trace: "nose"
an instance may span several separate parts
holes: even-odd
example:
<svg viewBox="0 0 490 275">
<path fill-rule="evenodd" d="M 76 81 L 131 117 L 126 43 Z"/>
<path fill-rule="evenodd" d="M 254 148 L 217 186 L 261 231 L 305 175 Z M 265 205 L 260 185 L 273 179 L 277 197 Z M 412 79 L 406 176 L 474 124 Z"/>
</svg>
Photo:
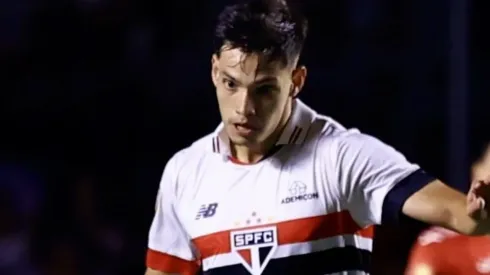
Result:
<svg viewBox="0 0 490 275">
<path fill-rule="evenodd" d="M 250 94 L 248 91 L 242 91 L 239 96 L 238 100 L 238 104 L 236 112 L 240 115 L 244 116 L 248 116 L 256 114 L 255 113 L 255 108 L 252 96 Z"/>
</svg>

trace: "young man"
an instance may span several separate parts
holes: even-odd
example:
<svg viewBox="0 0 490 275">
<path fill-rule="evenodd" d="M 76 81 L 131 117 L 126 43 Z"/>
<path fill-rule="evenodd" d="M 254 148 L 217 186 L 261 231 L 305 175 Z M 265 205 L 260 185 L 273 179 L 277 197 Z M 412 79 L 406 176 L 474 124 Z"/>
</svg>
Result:
<svg viewBox="0 0 490 275">
<path fill-rule="evenodd" d="M 467 236 L 439 227 L 433 227 L 420 235 L 412 250 L 406 274 L 409 275 L 433 275 L 444 274 L 467 275 L 490 274 L 490 238 L 487 236 Z M 488 178 L 490 174 L 490 147 L 488 144 L 483 156 L 472 166 L 472 176 L 475 180 Z"/>
<path fill-rule="evenodd" d="M 468 204 L 465 196 L 422 171 L 418 166 L 407 161 L 400 153 L 373 137 L 363 134 L 356 130 L 347 130 L 331 118 L 318 114 L 296 98 L 305 83 L 307 72 L 305 66 L 297 66 L 307 31 L 307 21 L 282 1 L 254 0 L 248 3 L 226 7 L 221 14 L 216 28 L 217 48 L 212 57 L 211 77 L 215 86 L 222 122 L 215 131 L 174 155 L 167 164 L 161 180 L 155 216 L 149 234 L 149 247 L 147 257 L 147 275 L 177 274 L 186 275 L 196 274 L 200 270 L 206 275 L 229 274 L 237 275 L 302 274 L 308 275 L 327 274 L 368 274 L 373 234 L 372 225 L 388 222 L 396 222 L 401 215 L 444 226 L 466 234 L 488 233 L 487 222 L 470 217 L 468 213 L 479 213 L 481 198 L 473 195 Z"/>
</svg>

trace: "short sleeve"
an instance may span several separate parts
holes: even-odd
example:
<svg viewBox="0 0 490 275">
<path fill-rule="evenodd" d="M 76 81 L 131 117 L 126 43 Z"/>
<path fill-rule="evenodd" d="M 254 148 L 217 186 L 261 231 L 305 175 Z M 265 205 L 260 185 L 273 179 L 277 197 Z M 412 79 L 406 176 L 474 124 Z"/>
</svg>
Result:
<svg viewBox="0 0 490 275">
<path fill-rule="evenodd" d="M 419 166 L 408 162 L 402 154 L 374 137 L 357 132 L 347 132 L 336 137 L 336 144 L 334 153 L 341 193 L 347 208 L 356 222 L 361 226 L 367 226 L 375 224 L 397 222 L 404 203 L 411 195 L 435 179 L 422 171 Z"/>
<path fill-rule="evenodd" d="M 162 177 L 157 197 L 154 216 L 149 233 L 149 239 L 146 263 L 149 268 L 169 273 L 175 273 L 189 275 L 193 275 L 197 274 L 198 266 L 195 250 L 192 244 L 190 236 L 187 234 L 180 221 L 175 207 L 176 205 L 175 185 L 176 178 L 174 175 L 176 174 L 175 155 L 167 164 Z"/>
</svg>

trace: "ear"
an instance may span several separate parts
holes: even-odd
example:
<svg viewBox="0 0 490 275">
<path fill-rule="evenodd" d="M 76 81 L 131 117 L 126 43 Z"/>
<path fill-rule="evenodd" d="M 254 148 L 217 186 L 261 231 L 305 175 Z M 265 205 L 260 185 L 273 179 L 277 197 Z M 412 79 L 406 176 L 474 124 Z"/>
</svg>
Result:
<svg viewBox="0 0 490 275">
<path fill-rule="evenodd" d="M 307 74 L 307 70 L 305 66 L 300 66 L 293 70 L 292 75 L 292 80 L 294 88 L 293 92 L 292 90 L 292 96 L 296 98 L 301 91 L 305 83 L 306 78 Z"/>
<path fill-rule="evenodd" d="M 218 56 L 215 54 L 212 55 L 211 64 L 211 76 L 214 86 L 217 86 L 219 73 L 218 68 L 218 61 L 219 63 Z"/>
</svg>

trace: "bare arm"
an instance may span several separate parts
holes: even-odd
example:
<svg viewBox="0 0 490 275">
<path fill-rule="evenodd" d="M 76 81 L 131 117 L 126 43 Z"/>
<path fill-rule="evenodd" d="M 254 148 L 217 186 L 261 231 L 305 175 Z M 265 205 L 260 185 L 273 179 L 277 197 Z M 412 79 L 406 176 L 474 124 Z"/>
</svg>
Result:
<svg viewBox="0 0 490 275">
<path fill-rule="evenodd" d="M 466 195 L 450 187 L 439 180 L 435 180 L 424 187 L 407 199 L 403 206 L 402 210 L 404 214 L 412 218 L 428 223 L 444 227 L 466 235 L 482 235 L 490 233 L 490 223 L 488 219 L 482 219 L 478 220 L 473 218 L 468 214 L 467 207 L 467 200 Z"/>
<path fill-rule="evenodd" d="M 150 269 L 152 268 L 147 268 L 146 273 L 145 271 L 145 275 L 179 275 L 181 274 L 173 273 L 166 273 L 161 271 Z"/>
</svg>

